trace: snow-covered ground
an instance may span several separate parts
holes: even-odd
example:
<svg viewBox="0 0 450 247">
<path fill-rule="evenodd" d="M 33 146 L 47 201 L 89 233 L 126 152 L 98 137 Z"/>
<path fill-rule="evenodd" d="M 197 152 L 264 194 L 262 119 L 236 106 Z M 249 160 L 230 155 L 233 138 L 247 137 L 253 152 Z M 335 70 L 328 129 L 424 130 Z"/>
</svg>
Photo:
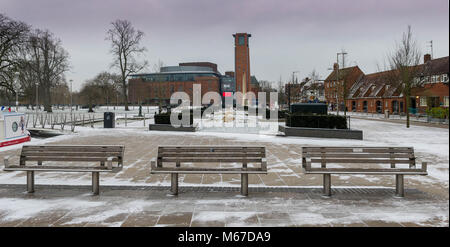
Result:
<svg viewBox="0 0 450 247">
<path fill-rule="evenodd" d="M 402 201 L 394 200 L 390 196 L 378 197 L 376 203 L 364 199 L 364 195 L 353 200 L 356 205 L 339 205 L 343 208 L 337 210 L 345 216 L 328 216 L 323 212 L 333 210 L 334 204 L 327 200 L 308 198 L 307 206 L 304 200 L 293 197 L 272 197 L 270 193 L 252 199 L 232 198 L 224 205 L 238 204 L 247 209 L 242 212 L 233 214 L 236 209 L 232 208 L 214 216 L 213 207 L 206 211 L 198 210 L 191 214 L 191 222 L 200 222 L 206 220 L 227 221 L 230 217 L 250 219 L 257 218 L 260 226 L 266 210 L 256 207 L 258 203 L 273 204 L 273 210 L 280 210 L 287 205 L 294 207 L 303 205 L 305 212 L 290 212 L 285 224 L 273 222 L 273 225 L 296 225 L 300 222 L 305 222 L 315 225 L 334 225 L 366 222 L 378 220 L 400 222 L 404 223 L 413 222 L 424 225 L 448 225 L 449 161 L 449 129 L 418 126 L 412 126 L 408 130 L 403 124 L 357 119 L 352 119 L 352 128 L 364 131 L 364 140 L 323 139 L 317 138 L 281 137 L 272 132 L 246 132 L 241 129 L 233 133 L 232 127 L 225 131 L 219 127 L 201 127 L 198 132 L 190 133 L 149 131 L 140 120 L 128 123 L 126 128 L 122 123 L 115 129 L 76 127 L 77 132 L 46 139 L 33 139 L 29 144 L 59 143 L 72 144 L 104 143 L 115 144 L 119 142 L 125 144 L 126 150 L 124 170 L 114 175 L 101 175 L 101 185 L 144 186 L 170 186 L 170 178 L 159 175 L 149 175 L 148 160 L 156 154 L 154 149 L 155 145 L 174 144 L 221 144 L 228 145 L 235 143 L 267 146 L 268 172 L 267 178 L 263 175 L 251 182 L 251 187 L 321 188 L 321 178 L 302 174 L 299 168 L 301 158 L 300 147 L 308 145 L 345 146 L 404 146 L 413 147 L 419 162 L 428 161 L 428 176 L 407 176 L 405 187 L 418 190 L 438 199 L 434 200 L 429 197 L 409 199 Z M 113 205 L 106 214 L 94 213 L 82 217 L 92 218 L 93 222 L 103 222 L 107 217 L 125 213 L 133 214 L 144 208 L 161 203 L 183 205 L 163 196 L 141 200 L 129 197 L 130 201 L 115 204 L 118 197 L 101 197 L 93 203 L 86 195 L 76 195 L 62 199 L 44 199 L 16 198 L 14 194 L 0 197 L 0 217 L 23 219 L 39 215 L 45 211 L 68 208 L 73 212 L 78 210 L 89 212 L 90 208 L 104 207 Z M 353 176 L 334 176 L 333 183 L 334 188 L 392 188 L 393 184 L 391 176 L 374 176 L 357 175 Z M 90 185 L 90 174 L 36 173 L 36 184 L 61 185 Z M 239 177 L 227 178 L 223 177 L 215 178 L 208 182 L 206 175 L 196 182 L 196 177 L 181 176 L 180 186 L 204 186 L 235 187 L 239 185 Z M 25 184 L 25 173 L 0 171 L 0 184 Z M 0 156 L 13 155 L 12 162 L 17 162 L 17 155 L 22 145 L 0 148 Z M 192 194 L 184 203 L 195 207 L 201 206 Z M 201 198 L 207 203 L 220 204 L 221 200 L 217 198 L 208 199 L 208 195 Z M 141 206 L 126 210 L 126 205 L 132 204 Z M 73 216 L 75 222 L 90 220 Z M 263 122 L 268 125 L 277 125 L 277 122 Z M 41 211 L 32 205 L 42 205 Z M 218 123 L 219 119 L 214 118 L 209 121 Z M 68 203 L 73 199 L 77 203 Z M 233 221 L 227 225 L 235 225 Z"/>
</svg>

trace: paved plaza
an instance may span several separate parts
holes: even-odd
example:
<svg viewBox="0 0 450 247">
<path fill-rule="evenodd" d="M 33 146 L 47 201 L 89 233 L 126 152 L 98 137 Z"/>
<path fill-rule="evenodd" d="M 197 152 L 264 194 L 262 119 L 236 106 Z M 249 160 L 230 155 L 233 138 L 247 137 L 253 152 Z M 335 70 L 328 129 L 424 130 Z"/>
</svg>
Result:
<svg viewBox="0 0 450 247">
<path fill-rule="evenodd" d="M 0 226 L 449 226 L 449 180 L 448 129 L 413 126 L 408 130 L 401 124 L 359 119 L 354 119 L 351 128 L 364 130 L 364 141 L 291 137 L 238 133 L 199 132 L 195 133 L 148 131 L 140 124 L 108 130 L 97 128 L 79 127 L 76 133 L 41 140 L 33 139 L 31 144 L 125 144 L 125 155 L 123 171 L 115 174 L 101 173 L 100 178 L 100 196 L 91 196 L 91 173 L 37 172 L 35 178 L 36 190 L 34 194 L 26 194 L 26 176 L 24 172 L 0 172 Z M 339 146 L 347 145 L 358 146 L 413 146 L 419 163 L 426 160 L 429 165 L 429 176 L 405 176 L 406 198 L 394 198 L 395 176 L 332 175 L 333 195 L 330 199 L 321 196 L 322 175 L 305 175 L 301 168 L 301 146 Z M 170 175 L 150 175 L 150 160 L 157 155 L 157 145 L 261 145 L 266 147 L 268 170 L 268 175 L 249 175 L 249 197 L 243 197 L 239 195 L 240 175 L 216 174 L 200 175 L 194 174 L 180 175 L 180 192 L 178 196 L 169 196 Z M 9 154 L 11 163 L 18 163 L 20 146 L 0 149 L 0 159 Z"/>
</svg>

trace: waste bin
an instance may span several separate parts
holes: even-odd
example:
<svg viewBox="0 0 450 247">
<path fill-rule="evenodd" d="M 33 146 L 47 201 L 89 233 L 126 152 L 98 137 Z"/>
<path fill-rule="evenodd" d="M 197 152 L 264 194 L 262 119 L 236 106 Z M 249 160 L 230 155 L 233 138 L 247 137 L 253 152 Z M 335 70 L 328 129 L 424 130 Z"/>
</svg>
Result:
<svg viewBox="0 0 450 247">
<path fill-rule="evenodd" d="M 387 119 L 389 119 L 389 111 L 387 108 L 384 113 L 386 113 L 384 115 L 386 116 L 383 116 Z"/>
<path fill-rule="evenodd" d="M 115 113 L 113 112 L 104 112 L 104 128 L 115 128 Z"/>
</svg>

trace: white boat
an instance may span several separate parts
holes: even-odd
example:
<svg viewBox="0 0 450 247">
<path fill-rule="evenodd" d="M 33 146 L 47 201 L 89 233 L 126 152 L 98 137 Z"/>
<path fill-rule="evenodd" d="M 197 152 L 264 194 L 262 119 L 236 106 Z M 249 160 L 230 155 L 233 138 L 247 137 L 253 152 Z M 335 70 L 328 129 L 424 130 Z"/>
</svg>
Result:
<svg viewBox="0 0 450 247">
<path fill-rule="evenodd" d="M 31 139 L 30 134 L 26 128 L 26 116 L 24 113 L 10 112 L 0 111 L 0 150 L 2 146 L 3 147 L 17 144 L 30 141 Z"/>
</svg>

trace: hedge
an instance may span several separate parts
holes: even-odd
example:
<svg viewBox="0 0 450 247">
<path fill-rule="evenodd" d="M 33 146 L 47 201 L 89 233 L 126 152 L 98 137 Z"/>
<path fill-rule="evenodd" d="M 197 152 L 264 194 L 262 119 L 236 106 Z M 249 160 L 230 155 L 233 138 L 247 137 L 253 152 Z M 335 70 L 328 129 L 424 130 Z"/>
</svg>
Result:
<svg viewBox="0 0 450 247">
<path fill-rule="evenodd" d="M 167 112 L 167 113 L 156 114 L 154 117 L 155 121 L 155 124 L 171 124 L 170 119 L 171 112 Z M 193 114 L 190 114 L 190 124 L 192 127 L 193 121 Z M 181 113 L 179 113 L 179 119 L 181 119 Z"/>
<path fill-rule="evenodd" d="M 282 119 L 286 118 L 289 113 L 289 111 L 285 110 L 278 110 L 278 119 Z M 270 117 L 270 112 L 272 112 L 268 109 L 266 109 L 266 119 L 269 119 Z"/>
<path fill-rule="evenodd" d="M 346 117 L 342 116 L 332 115 L 306 115 L 294 114 L 290 114 L 286 116 L 286 126 L 291 127 L 319 128 L 338 129 L 347 129 L 347 124 Z"/>
<path fill-rule="evenodd" d="M 448 118 L 449 116 L 449 109 L 447 108 L 438 107 L 434 107 L 434 108 L 429 109 L 426 111 L 427 115 L 433 118 L 444 119 Z"/>
</svg>

